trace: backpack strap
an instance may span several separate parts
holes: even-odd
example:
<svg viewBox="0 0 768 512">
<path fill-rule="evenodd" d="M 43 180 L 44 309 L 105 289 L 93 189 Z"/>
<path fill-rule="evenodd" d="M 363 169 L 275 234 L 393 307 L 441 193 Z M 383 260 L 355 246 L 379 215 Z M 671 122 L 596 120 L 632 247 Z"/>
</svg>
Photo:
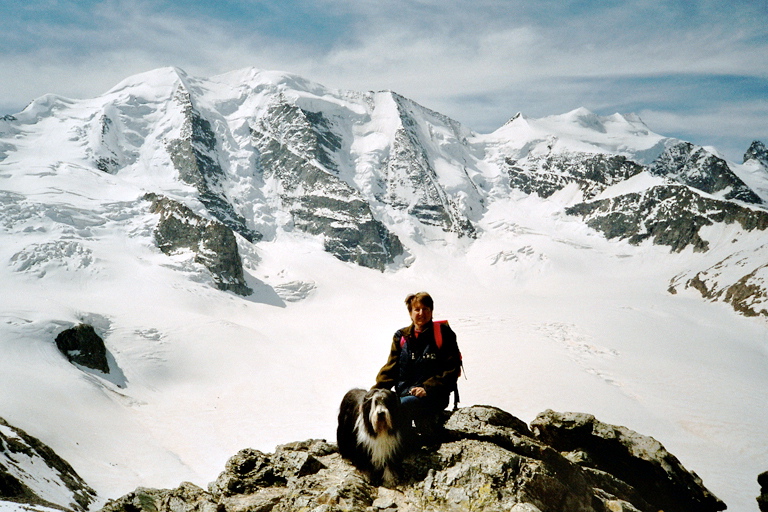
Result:
<svg viewBox="0 0 768 512">
<path fill-rule="evenodd" d="M 433 327 L 435 343 L 439 351 L 442 347 L 443 342 L 441 328 L 443 324 L 448 324 L 448 320 L 440 320 L 438 321 L 433 321 Z M 400 349 L 406 344 L 406 339 L 404 335 L 401 335 L 400 342 Z"/>
<path fill-rule="evenodd" d="M 447 325 L 448 321 L 446 320 L 442 320 L 438 321 L 433 321 L 433 325 L 434 337 L 436 345 L 439 351 L 442 347 L 443 342 L 441 329 L 443 324 Z"/>
</svg>

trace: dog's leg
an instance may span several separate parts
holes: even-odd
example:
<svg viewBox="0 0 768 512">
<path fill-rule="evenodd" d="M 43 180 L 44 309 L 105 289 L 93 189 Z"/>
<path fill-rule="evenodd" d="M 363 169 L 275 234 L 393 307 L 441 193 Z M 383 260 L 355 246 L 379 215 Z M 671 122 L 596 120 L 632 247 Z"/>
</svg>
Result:
<svg viewBox="0 0 768 512">
<path fill-rule="evenodd" d="M 385 487 L 390 488 L 394 487 L 397 483 L 397 477 L 394 471 L 390 468 L 389 464 L 384 467 L 382 478 L 382 485 Z"/>
</svg>

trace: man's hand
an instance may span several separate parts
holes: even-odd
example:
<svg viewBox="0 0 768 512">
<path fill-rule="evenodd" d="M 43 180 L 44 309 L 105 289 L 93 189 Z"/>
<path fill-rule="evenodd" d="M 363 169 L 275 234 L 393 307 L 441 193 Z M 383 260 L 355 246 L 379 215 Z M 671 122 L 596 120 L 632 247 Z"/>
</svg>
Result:
<svg viewBox="0 0 768 512">
<path fill-rule="evenodd" d="M 427 396 L 426 390 L 422 387 L 414 387 L 410 389 L 410 394 L 417 397 L 422 398 Z"/>
</svg>

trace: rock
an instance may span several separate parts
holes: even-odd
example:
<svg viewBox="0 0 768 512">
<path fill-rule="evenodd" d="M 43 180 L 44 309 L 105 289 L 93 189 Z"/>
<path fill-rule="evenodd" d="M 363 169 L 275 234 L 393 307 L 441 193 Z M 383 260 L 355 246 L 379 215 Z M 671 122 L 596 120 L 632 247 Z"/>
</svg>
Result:
<svg viewBox="0 0 768 512">
<path fill-rule="evenodd" d="M 147 511 L 159 512 L 163 511 L 174 512 L 217 512 L 218 506 L 209 493 L 189 482 L 183 482 L 178 488 L 171 490 L 165 490 L 146 488 L 141 487 L 130 493 L 116 500 L 109 501 L 101 510 L 105 512 L 124 512 Z"/>
<path fill-rule="evenodd" d="M 696 476 L 687 472 L 658 442 L 623 428 L 600 423 L 591 416 L 548 411 L 538 416 L 531 428 L 510 414 L 491 406 L 473 406 L 448 413 L 443 431 L 426 445 L 413 450 L 401 463 L 398 484 L 390 488 L 374 487 L 348 462 L 341 458 L 335 445 L 317 439 L 278 446 L 273 455 L 250 449 L 242 450 L 228 461 L 224 470 L 206 492 L 196 491 L 187 502 L 171 507 L 169 496 L 182 496 L 186 491 L 137 491 L 109 504 L 105 512 L 185 512 L 216 504 L 219 512 L 287 511 L 304 510 L 320 512 L 503 511 L 526 512 L 657 512 L 662 503 L 666 512 L 723 510 L 724 505 L 706 490 Z M 562 425 L 585 425 L 575 431 L 595 431 L 602 435 L 587 435 L 583 446 L 569 447 L 570 431 Z"/>
<path fill-rule="evenodd" d="M 761 487 L 761 495 L 757 497 L 758 506 L 761 512 L 768 512 L 768 471 L 761 473 L 758 477 L 758 482 Z"/>
<path fill-rule="evenodd" d="M 650 503 L 651 507 L 637 507 L 649 511 L 662 510 L 666 512 L 717 511 L 726 509 L 724 504 L 707 490 L 698 476 L 684 468 L 676 457 L 671 454 L 655 439 L 641 435 L 624 427 L 619 427 L 599 422 L 593 415 L 572 413 L 559 413 L 549 410 L 537 417 L 531 424 L 536 438 L 561 452 L 580 454 L 578 461 L 580 465 L 597 470 L 588 472 L 591 481 L 598 486 L 605 480 L 619 496 L 631 502 L 637 498 L 637 493 Z M 618 479 L 630 488 L 613 484 Z"/>
<path fill-rule="evenodd" d="M 745 153 L 743 159 L 743 164 L 750 160 L 754 160 L 758 162 L 767 168 L 768 168 L 768 149 L 762 141 L 754 140 L 748 149 Z"/>
<path fill-rule="evenodd" d="M 27 505 L 34 505 L 68 511 L 85 512 L 96 499 L 96 493 L 75 471 L 69 464 L 58 456 L 52 449 L 24 431 L 7 423 L 4 419 L 0 418 L 0 502 L 9 501 Z"/>
<path fill-rule="evenodd" d="M 578 153 L 554 153 L 550 152 L 545 155 L 530 155 L 520 160 L 505 159 L 505 165 L 510 181 L 510 185 L 528 194 L 534 193 L 545 199 L 573 182 L 577 184 L 586 199 L 591 199 L 608 187 L 636 175 L 644 170 L 642 166 L 622 156 L 617 155 Z"/>
<path fill-rule="evenodd" d="M 252 291 L 246 284 L 236 239 L 231 229 L 219 222 L 206 219 L 194 213 L 190 208 L 169 198 L 150 193 L 143 197 L 151 202 L 150 212 L 161 215 L 154 232 L 155 241 L 162 252 L 169 255 L 174 254 L 181 250 L 191 250 L 194 254 L 194 261 L 201 264 L 209 270 L 217 287 L 222 290 L 229 291 L 245 296 L 251 295 Z"/>
<path fill-rule="evenodd" d="M 607 238 L 625 239 L 634 245 L 650 239 L 655 245 L 669 246 L 672 251 L 680 252 L 691 245 L 697 253 L 709 250 L 709 242 L 701 237 L 701 228 L 717 223 L 738 224 L 747 231 L 768 229 L 768 213 L 731 202 L 704 196 L 683 184 L 657 185 L 640 193 L 630 193 L 607 199 L 584 202 L 565 209 L 568 215 L 581 215 L 590 227 L 604 233 Z"/>
<path fill-rule="evenodd" d="M 194 107 L 190 93 L 181 83 L 173 96 L 173 101 L 181 110 L 183 121 L 180 137 L 166 141 L 166 149 L 181 180 L 197 188 L 200 200 L 212 216 L 250 242 L 262 240 L 262 235 L 247 226 L 244 217 L 237 212 L 222 190 L 222 185 L 227 176 L 219 161 L 217 151 L 217 139 L 210 122 Z"/>
<path fill-rule="evenodd" d="M 687 142 L 681 142 L 667 148 L 651 165 L 649 169 L 652 174 L 669 178 L 702 191 L 709 194 L 715 194 L 722 193 L 724 199 L 734 199 L 749 203 L 762 204 L 760 197 L 731 171 L 726 161 L 714 155 L 703 148 Z"/>
<path fill-rule="evenodd" d="M 341 146 L 342 138 L 335 133 L 332 122 L 321 113 L 303 109 L 282 97 L 278 97 L 251 131 L 254 146 L 259 150 L 261 167 L 265 178 L 276 180 L 280 185 L 279 196 L 284 208 L 290 212 L 295 228 L 313 235 L 322 235 L 325 250 L 341 260 L 358 264 L 365 267 L 383 270 L 403 253 L 403 247 L 398 237 L 373 216 L 370 206 L 359 192 L 338 176 L 337 152 Z"/>
<path fill-rule="evenodd" d="M 91 325 L 84 324 L 80 324 L 75 327 L 63 331 L 57 336 L 55 340 L 57 347 L 67 358 L 70 362 L 106 373 L 110 373 L 107 357 L 107 352 L 104 342 Z"/>
<path fill-rule="evenodd" d="M 461 236 L 470 237 L 476 236 L 476 228 L 464 212 L 456 197 L 452 197 L 440 183 L 437 174 L 425 148 L 425 143 L 430 143 L 420 132 L 426 127 L 420 126 L 418 111 L 430 117 L 439 117 L 439 123 L 451 130 L 456 140 L 462 140 L 458 124 L 448 118 L 424 109 L 419 105 L 395 93 L 389 93 L 396 107 L 401 126 L 395 132 L 386 162 L 385 175 L 385 192 L 380 199 L 397 210 L 404 210 L 425 225 L 438 227 L 448 232 L 455 232 Z"/>
</svg>

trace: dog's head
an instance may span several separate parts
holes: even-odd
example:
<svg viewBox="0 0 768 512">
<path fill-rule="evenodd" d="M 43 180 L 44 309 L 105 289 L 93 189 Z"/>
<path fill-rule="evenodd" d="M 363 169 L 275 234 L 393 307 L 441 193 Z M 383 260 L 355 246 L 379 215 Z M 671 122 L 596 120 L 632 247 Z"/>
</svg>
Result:
<svg viewBox="0 0 768 512">
<path fill-rule="evenodd" d="M 373 430 L 376 434 L 383 434 L 392 431 L 396 429 L 399 400 L 396 394 L 390 390 L 380 389 L 374 389 L 365 394 L 362 405 L 362 412 L 367 418 Z"/>
</svg>

